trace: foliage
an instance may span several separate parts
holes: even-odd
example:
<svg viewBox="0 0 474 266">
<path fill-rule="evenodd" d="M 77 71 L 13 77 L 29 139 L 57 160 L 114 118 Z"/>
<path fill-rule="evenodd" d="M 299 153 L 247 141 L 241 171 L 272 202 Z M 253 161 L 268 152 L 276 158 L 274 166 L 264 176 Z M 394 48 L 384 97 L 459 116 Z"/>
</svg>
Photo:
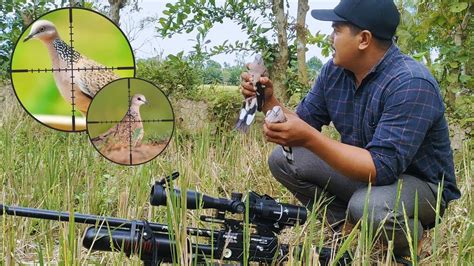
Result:
<svg viewBox="0 0 474 266">
<path fill-rule="evenodd" d="M 307 65 L 309 76 L 311 79 L 315 79 L 315 78 L 319 73 L 323 65 L 322 61 L 318 58 L 319 57 L 314 56 L 307 61 Z"/>
<path fill-rule="evenodd" d="M 313 36 L 309 31 L 308 34 L 308 44 L 315 45 L 320 48 L 322 49 L 322 50 L 321 54 L 326 57 L 330 56 L 331 49 L 331 45 L 329 39 L 329 35 L 323 34 L 318 31 Z"/>
<path fill-rule="evenodd" d="M 294 107 L 298 104 L 303 97 L 311 90 L 311 86 L 319 73 L 321 68 L 323 64 L 322 64 L 321 60 L 316 57 L 312 57 L 306 62 L 307 67 L 306 69 L 308 77 L 309 77 L 308 84 L 303 84 L 298 81 L 298 71 L 296 61 L 292 60 L 291 62 L 295 65 L 290 65 L 287 72 L 288 94 L 290 98 L 288 102 L 289 106 Z"/>
<path fill-rule="evenodd" d="M 190 33 L 197 30 L 196 41 L 203 44 L 206 36 L 215 23 L 228 23 L 229 20 L 241 27 L 248 37 L 246 40 L 231 43 L 227 40 L 220 44 L 212 47 L 208 50 L 204 49 L 204 54 L 202 47 L 195 47 L 198 53 L 210 56 L 222 53 L 247 52 L 257 53 L 261 54 L 270 73 L 270 77 L 274 79 L 274 83 L 280 83 L 284 91 L 278 90 L 277 94 L 284 96 L 286 95 L 285 85 L 283 82 L 285 68 L 283 72 L 278 68 L 274 67 L 279 61 L 281 51 L 288 47 L 280 47 L 277 42 L 278 36 L 274 14 L 271 12 L 272 2 L 263 0 L 247 0 L 243 1 L 227 0 L 220 4 L 216 4 L 216 1 L 181 0 L 173 4 L 168 3 L 162 17 L 157 20 L 159 24 L 157 28 L 161 36 L 168 37 L 185 32 Z M 294 27 L 290 27 L 286 37 L 291 40 L 295 40 Z M 292 43 L 294 49 L 297 47 Z"/>
<path fill-rule="evenodd" d="M 197 86 L 201 81 L 199 71 L 184 57 L 182 52 L 175 55 L 170 55 L 164 60 L 160 60 L 159 58 L 141 59 L 137 61 L 137 69 L 136 76 L 152 82 L 162 90 L 167 95 L 179 96 L 180 95 L 190 95 L 196 92 Z"/>
<path fill-rule="evenodd" d="M 240 76 L 241 74 L 244 70 L 243 66 L 237 65 L 233 66 L 225 66 L 223 70 L 224 85 L 225 84 L 229 85 L 233 85 L 237 86 L 240 85 L 241 79 L 240 81 Z"/>
<path fill-rule="evenodd" d="M 235 85 L 240 85 L 240 76 L 244 69 L 240 64 L 235 65 L 231 65 L 226 63 L 222 66 L 217 62 L 212 60 L 208 60 L 205 65 L 201 72 L 202 76 L 203 84 L 216 84 Z"/>
<path fill-rule="evenodd" d="M 52 0 L 32 1 L 23 0 L 19 1 L 7 0 L 0 5 L 0 70 L 1 74 L 0 79 L 4 79 L 7 77 L 11 56 L 16 43 L 23 30 L 35 19 L 44 13 L 58 7 Z"/>
<path fill-rule="evenodd" d="M 471 1 L 459 0 L 434 0 L 432 1 L 399 1 L 399 5 L 402 9 L 401 24 L 398 29 L 397 35 L 399 36 L 398 43 L 403 51 L 424 62 L 430 69 L 439 83 L 443 93 L 449 116 L 463 125 L 468 132 L 472 130 L 474 107 L 474 80 L 473 76 L 474 52 L 474 38 L 472 34 L 474 30 L 474 23 L 471 18 L 474 10 L 474 6 Z"/>
<path fill-rule="evenodd" d="M 212 60 L 208 60 L 205 65 L 205 67 L 203 70 L 203 84 L 222 84 L 224 80 L 223 79 L 223 70 L 221 65 L 217 62 Z"/>
<path fill-rule="evenodd" d="M 168 37 L 185 32 L 189 33 L 197 29 L 196 41 L 204 39 L 214 23 L 224 23 L 224 20 L 229 19 L 237 24 L 249 35 L 249 39 L 243 42 L 241 40 L 229 45 L 227 41 L 211 49 L 211 54 L 226 53 L 245 50 L 261 52 L 268 51 L 269 40 L 263 35 L 272 29 L 270 26 L 264 27 L 272 18 L 269 14 L 268 9 L 268 5 L 266 1 L 256 0 L 238 1 L 228 0 L 222 5 L 216 4 L 216 1 L 209 1 L 181 0 L 173 4 L 169 3 L 166 5 L 167 10 L 163 11 L 164 16 L 159 19 L 158 30 L 161 36 Z"/>
<path fill-rule="evenodd" d="M 238 87 L 232 86 L 209 85 L 205 85 L 200 87 L 198 92 L 192 98 L 192 100 L 200 100 L 205 101 L 208 105 L 209 118 L 216 127 L 212 130 L 217 130 L 217 132 L 227 132 L 233 128 L 237 120 L 238 111 L 242 104 L 242 97 L 240 94 Z"/>
</svg>

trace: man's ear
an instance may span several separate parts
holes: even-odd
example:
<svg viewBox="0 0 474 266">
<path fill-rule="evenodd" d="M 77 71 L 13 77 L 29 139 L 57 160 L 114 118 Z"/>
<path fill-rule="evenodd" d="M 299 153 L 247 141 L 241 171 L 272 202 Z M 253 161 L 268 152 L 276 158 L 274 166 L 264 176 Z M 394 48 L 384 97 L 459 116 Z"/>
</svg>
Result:
<svg viewBox="0 0 474 266">
<path fill-rule="evenodd" d="M 371 32 L 367 30 L 364 30 L 359 33 L 359 50 L 365 50 L 373 41 L 373 36 Z"/>
</svg>

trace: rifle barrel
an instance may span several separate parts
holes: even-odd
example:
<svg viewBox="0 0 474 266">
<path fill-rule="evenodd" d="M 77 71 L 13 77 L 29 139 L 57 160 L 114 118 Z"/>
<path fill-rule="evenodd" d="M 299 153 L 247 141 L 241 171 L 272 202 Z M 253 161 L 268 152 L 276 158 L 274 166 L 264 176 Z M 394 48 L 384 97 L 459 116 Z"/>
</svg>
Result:
<svg viewBox="0 0 474 266">
<path fill-rule="evenodd" d="M 88 214 L 74 213 L 73 218 L 74 222 L 84 224 L 95 225 L 99 225 L 103 224 L 109 227 L 113 227 L 131 229 L 134 223 L 137 230 L 142 229 L 148 226 L 154 231 L 159 232 L 168 232 L 168 226 L 164 224 L 147 222 L 140 220 L 129 220 L 121 218 L 93 215 Z M 71 221 L 71 215 L 69 212 L 65 212 L 43 209 L 32 208 L 12 206 L 8 206 L 0 204 L 0 215 L 6 213 L 7 215 L 42 219 L 63 222 L 67 222 Z M 187 232 L 192 235 L 200 236 L 217 237 L 216 231 L 199 228 L 188 227 Z"/>
</svg>

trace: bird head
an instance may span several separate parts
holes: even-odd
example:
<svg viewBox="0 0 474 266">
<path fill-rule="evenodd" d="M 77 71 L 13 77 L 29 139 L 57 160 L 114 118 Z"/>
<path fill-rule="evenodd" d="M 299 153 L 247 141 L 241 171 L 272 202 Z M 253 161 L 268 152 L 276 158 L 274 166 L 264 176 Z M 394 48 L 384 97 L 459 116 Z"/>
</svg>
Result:
<svg viewBox="0 0 474 266">
<path fill-rule="evenodd" d="M 32 26 L 29 35 L 24 39 L 24 43 L 25 42 L 31 39 L 38 39 L 44 41 L 46 41 L 54 39 L 58 37 L 58 33 L 55 26 L 52 22 L 45 20 L 39 20 L 35 22 L 34 22 Z"/>
<path fill-rule="evenodd" d="M 133 105 L 138 106 L 140 106 L 144 104 L 146 104 L 148 103 L 144 95 L 140 94 L 135 94 L 132 98 L 131 103 L 132 107 Z"/>
</svg>

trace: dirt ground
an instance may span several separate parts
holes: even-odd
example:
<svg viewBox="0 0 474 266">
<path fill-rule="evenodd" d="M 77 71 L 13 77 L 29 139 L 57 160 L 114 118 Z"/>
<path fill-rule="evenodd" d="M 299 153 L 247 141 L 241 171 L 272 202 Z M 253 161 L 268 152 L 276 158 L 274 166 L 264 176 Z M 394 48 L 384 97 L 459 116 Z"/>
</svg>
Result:
<svg viewBox="0 0 474 266">
<path fill-rule="evenodd" d="M 111 161 L 121 164 L 128 165 L 132 165 L 141 164 L 149 161 L 153 159 L 157 156 L 166 148 L 167 142 L 161 142 L 159 143 L 146 143 L 137 145 L 133 148 L 131 154 L 129 151 L 129 147 L 121 147 L 109 149 L 100 152 L 101 154 Z M 130 159 L 130 154 L 131 156 L 131 162 Z"/>
</svg>

